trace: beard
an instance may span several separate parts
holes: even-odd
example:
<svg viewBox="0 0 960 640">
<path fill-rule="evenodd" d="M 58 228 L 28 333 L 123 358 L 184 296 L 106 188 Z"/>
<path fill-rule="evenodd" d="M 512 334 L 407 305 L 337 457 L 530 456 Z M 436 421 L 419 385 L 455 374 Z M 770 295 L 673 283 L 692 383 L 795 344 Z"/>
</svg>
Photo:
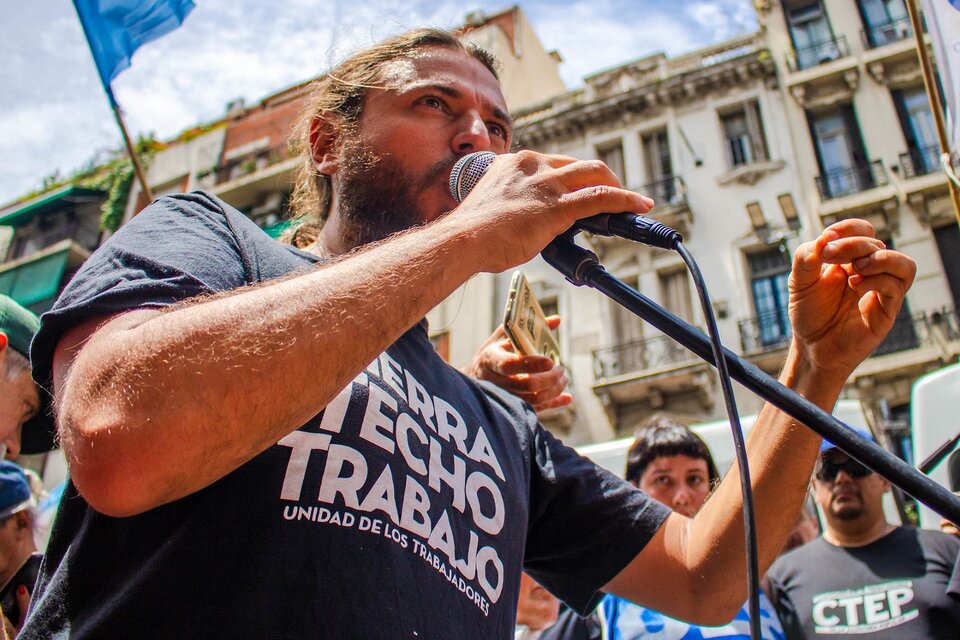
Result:
<svg viewBox="0 0 960 640">
<path fill-rule="evenodd" d="M 395 157 L 388 155 L 378 155 L 363 139 L 355 139 L 344 143 L 340 153 L 338 204 L 342 222 L 341 239 L 345 245 L 353 248 L 381 240 L 393 234 L 424 224 L 426 212 L 420 210 L 417 196 L 437 184 L 440 178 L 448 175 L 457 159 L 453 156 L 435 163 L 421 177 L 411 176 Z"/>
<path fill-rule="evenodd" d="M 856 494 L 857 501 L 851 501 L 849 497 L 842 504 L 837 502 L 835 496 L 831 501 L 830 508 L 833 515 L 840 521 L 850 521 L 858 519 L 863 514 L 863 500 L 861 495 Z M 850 503 L 855 502 L 855 504 Z"/>
</svg>

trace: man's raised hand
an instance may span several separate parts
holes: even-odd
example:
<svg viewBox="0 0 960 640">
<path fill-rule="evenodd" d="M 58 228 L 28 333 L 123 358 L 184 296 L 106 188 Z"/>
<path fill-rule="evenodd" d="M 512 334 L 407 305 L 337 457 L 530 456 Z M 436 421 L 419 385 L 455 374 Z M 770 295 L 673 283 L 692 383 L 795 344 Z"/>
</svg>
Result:
<svg viewBox="0 0 960 640">
<path fill-rule="evenodd" d="M 816 240 L 801 245 L 795 253 L 790 282 L 790 318 L 796 345 L 801 355 L 811 360 L 820 371 L 837 373 L 845 378 L 877 347 L 892 327 L 916 272 L 915 262 L 906 255 L 886 248 L 884 243 L 876 238 L 872 224 L 858 219 L 849 219 L 830 225 Z"/>
</svg>

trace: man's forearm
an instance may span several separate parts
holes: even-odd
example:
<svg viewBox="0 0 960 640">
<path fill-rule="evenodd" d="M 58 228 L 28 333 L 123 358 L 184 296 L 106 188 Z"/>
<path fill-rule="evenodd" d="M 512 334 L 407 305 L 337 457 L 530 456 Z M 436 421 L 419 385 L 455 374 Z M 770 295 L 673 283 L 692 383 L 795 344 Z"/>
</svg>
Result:
<svg viewBox="0 0 960 640">
<path fill-rule="evenodd" d="M 61 432 L 75 482 L 93 498 L 104 497 L 100 509 L 118 516 L 136 513 L 189 494 L 227 474 L 314 416 L 366 365 L 476 270 L 470 247 L 438 224 L 407 233 L 308 274 L 185 306 L 138 321 L 135 311 L 127 322 L 121 314 L 83 345 L 68 374 L 58 354 L 56 386 L 61 407 Z"/>
<path fill-rule="evenodd" d="M 739 470 L 735 465 L 696 516 L 691 519 L 674 512 L 644 549 L 605 589 L 668 615 L 705 625 L 727 624 L 746 599 L 746 571 L 743 520 Z M 766 405 L 761 411 L 747 441 L 747 447 L 756 512 L 761 571 L 765 571 L 775 557 L 793 525 L 803 499 L 819 446 L 819 437 L 776 408 Z M 826 410 L 831 408 L 843 385 L 840 379 L 818 379 L 794 345 L 788 355 L 780 380 Z M 651 575 L 665 576 L 654 590 L 650 585 Z"/>
<path fill-rule="evenodd" d="M 747 439 L 747 448 L 756 518 L 760 571 L 764 573 L 780 551 L 795 522 L 806 493 L 820 443 L 819 436 L 790 416 L 768 403 L 762 409 Z M 714 494 L 690 524 L 689 544 L 692 561 L 706 567 L 713 577 L 705 581 L 715 585 L 714 579 L 720 579 L 743 595 L 732 599 L 741 604 L 746 598 L 745 544 L 739 467 L 734 465 Z M 828 376 L 806 363 L 795 345 L 789 351 L 780 381 L 826 411 L 831 411 L 843 387 L 846 378 Z M 713 553 L 719 547 L 724 553 Z"/>
</svg>

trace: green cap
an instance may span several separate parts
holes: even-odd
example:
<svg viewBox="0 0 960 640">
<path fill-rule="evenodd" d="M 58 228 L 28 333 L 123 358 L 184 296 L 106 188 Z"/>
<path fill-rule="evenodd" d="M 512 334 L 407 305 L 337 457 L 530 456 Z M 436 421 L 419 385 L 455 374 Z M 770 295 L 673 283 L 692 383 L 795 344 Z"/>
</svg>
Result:
<svg viewBox="0 0 960 640">
<path fill-rule="evenodd" d="M 32 338 L 39 329 L 39 319 L 30 311 L 20 305 L 10 297 L 0 294 L 0 332 L 6 334 L 9 346 L 25 357 L 29 358 L 29 348 Z"/>
<path fill-rule="evenodd" d="M 35 314 L 20 305 L 10 297 L 0 294 L 0 331 L 6 335 L 9 347 L 29 359 L 30 353 L 30 344 L 40 325 L 39 320 Z M 45 389 L 37 387 L 41 404 L 36 416 L 25 423 L 21 437 L 21 453 L 28 454 L 41 453 L 55 448 L 54 438 L 55 434 L 55 423 L 52 417 L 50 396 Z"/>
</svg>

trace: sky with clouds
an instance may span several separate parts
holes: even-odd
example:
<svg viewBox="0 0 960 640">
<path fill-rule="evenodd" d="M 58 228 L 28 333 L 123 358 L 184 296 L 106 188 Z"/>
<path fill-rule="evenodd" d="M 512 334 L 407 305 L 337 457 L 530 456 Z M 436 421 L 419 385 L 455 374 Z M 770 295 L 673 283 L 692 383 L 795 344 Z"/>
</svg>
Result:
<svg viewBox="0 0 960 640">
<path fill-rule="evenodd" d="M 197 5 L 181 28 L 139 49 L 130 68 L 116 78 L 112 87 L 132 133 L 152 132 L 161 139 L 170 138 L 193 125 L 223 116 L 227 101 L 241 97 L 250 104 L 275 91 L 319 74 L 357 48 L 392 34 L 418 26 L 456 27 L 462 24 L 467 11 L 480 9 L 491 15 L 511 4 L 444 0 L 195 0 Z M 0 93 L 0 206 L 38 187 L 43 178 L 57 172 L 67 174 L 123 144 L 110 111 L 71 0 L 42 0 L 12 3 L 0 24 L 0 82 L 7 89 Z M 530 0 L 519 3 L 547 49 L 558 49 L 564 60 L 560 70 L 569 88 L 580 85 L 585 75 L 661 50 L 672 56 L 756 29 L 751 0 Z"/>
</svg>

